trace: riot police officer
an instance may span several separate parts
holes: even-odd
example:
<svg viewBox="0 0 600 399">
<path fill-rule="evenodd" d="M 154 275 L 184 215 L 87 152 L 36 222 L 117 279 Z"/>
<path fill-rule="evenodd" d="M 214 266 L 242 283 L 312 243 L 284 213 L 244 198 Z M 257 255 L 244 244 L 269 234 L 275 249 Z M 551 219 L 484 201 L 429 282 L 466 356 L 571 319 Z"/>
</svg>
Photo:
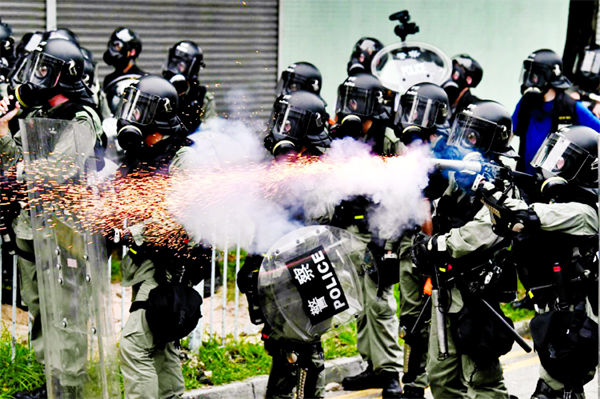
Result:
<svg viewBox="0 0 600 399">
<path fill-rule="evenodd" d="M 371 68 L 371 64 L 374 57 L 384 46 L 379 40 L 371 37 L 363 37 L 357 41 L 354 47 L 347 66 L 347 72 L 349 76 L 352 76 L 361 73 L 372 73 Z"/>
<path fill-rule="evenodd" d="M 540 359 L 540 376 L 531 399 L 570 398 L 585 398 L 583 386 L 593 378 L 598 362 L 597 356 L 598 346 L 597 322 L 598 312 L 598 207 L 598 132 L 584 126 L 569 126 L 549 135 L 540 148 L 532 162 L 532 167 L 540 169 L 545 179 L 541 187 L 541 201 L 530 204 L 517 200 L 498 201 L 499 217 L 494 218 L 498 232 L 512 239 L 512 247 L 519 272 L 519 277 L 535 303 L 537 313 L 530 324 L 534 344 Z M 497 200 L 501 194 L 496 192 L 494 196 Z"/>
<path fill-rule="evenodd" d="M 546 137 L 563 125 L 583 125 L 600 132 L 600 121 L 583 105 L 564 93 L 571 85 L 570 81 L 564 76 L 562 60 L 554 51 L 547 49 L 534 51 L 523 63 L 523 70 L 521 90 L 523 96 L 517 105 L 513 114 L 513 123 L 515 134 L 520 137 L 519 152 L 520 157 L 517 163 L 517 170 L 532 174 L 536 170 L 529 164 Z"/>
<path fill-rule="evenodd" d="M 209 118 L 216 116 L 216 112 L 213 93 L 208 91 L 208 88 L 200 83 L 198 77 L 200 70 L 206 66 L 203 60 L 203 53 L 201 48 L 195 43 L 191 41 L 182 41 L 177 43 L 169 49 L 168 60 L 163 69 L 163 76 L 171 82 L 177 89 L 179 96 L 179 117 L 190 133 L 195 132 L 201 123 Z"/>
<path fill-rule="evenodd" d="M 332 210 L 331 225 L 345 229 L 358 236 L 370 248 L 379 264 L 376 270 L 365 271 L 361 279 L 365 313 L 357 320 L 357 347 L 362 357 L 368 365 L 366 370 L 357 375 L 344 378 L 342 384 L 345 390 L 359 390 L 371 388 L 383 388 L 382 394 L 384 398 L 399 398 L 402 392 L 399 380 L 399 373 L 401 369 L 400 347 L 398 341 L 398 320 L 396 314 L 397 307 L 393 292 L 393 285 L 398 282 L 398 260 L 394 250 L 397 243 L 381 239 L 369 229 L 367 220 L 369 207 L 373 206 L 368 198 L 360 196 L 343 202 Z M 336 109 L 337 126 L 332 127 L 332 138 L 351 137 L 358 141 L 369 144 L 376 155 L 391 156 L 402 154 L 405 148 L 390 127 L 391 122 L 384 103 L 384 88 L 377 77 L 370 74 L 363 73 L 348 77 L 339 87 Z"/>
<path fill-rule="evenodd" d="M 480 101 L 481 100 L 471 93 L 471 88 L 475 88 L 480 82 L 483 75 L 483 71 L 479 63 L 467 54 L 461 54 L 452 57 L 452 64 L 453 68 L 450 80 L 442 85 L 448 96 L 451 107 L 450 125 L 452 124 L 456 116 L 470 104 Z"/>
<path fill-rule="evenodd" d="M 121 265 L 124 278 L 122 284 L 133 287 L 133 302 L 130 316 L 121 334 L 119 350 L 126 399 L 180 397 L 185 392 L 177 342 L 184 336 L 172 336 L 164 332 L 175 325 L 168 326 L 171 315 L 154 312 L 148 301 L 154 295 L 169 299 L 163 292 L 175 284 L 190 294 L 203 277 L 202 266 L 206 264 L 207 250 L 200 246 L 183 245 L 183 249 L 172 249 L 152 242 L 143 228 L 145 221 L 141 221 L 137 228 L 130 228 L 126 243 L 129 249 Z M 178 93 L 172 84 L 161 76 L 148 75 L 141 78 L 137 84 L 126 88 L 116 113 L 119 143 L 125 151 L 125 160 L 117 175 L 117 179 L 131 179 L 172 174 L 189 167 L 196 157 L 195 152 L 190 146 L 192 142 L 187 137 L 188 133 L 178 116 Z M 188 332 L 196 326 L 196 319 Z M 198 314 L 200 303 L 196 303 Z M 181 237 L 183 243 L 187 237 Z M 151 325 L 150 320 L 157 320 Z"/>
<path fill-rule="evenodd" d="M 30 109 L 26 118 L 43 118 L 75 121 L 81 124 L 88 136 L 83 144 L 86 148 L 86 153 L 95 153 L 94 148 L 100 146 L 102 138 L 102 130 L 99 118 L 93 108 L 94 103 L 82 81 L 84 58 L 78 46 L 70 41 L 62 39 L 51 39 L 46 42 L 41 42 L 29 55 L 14 74 L 14 80 L 17 84 L 10 96 L 3 99 L 0 103 L 0 115 L 5 114 L 0 120 L 0 152 L 4 169 L 13 166 L 22 159 L 21 132 L 9 132 L 8 122 L 15 117 L 21 106 Z M 21 284 L 21 292 L 33 318 L 31 343 L 38 361 L 44 363 L 44 341 L 42 335 L 43 329 L 41 324 L 38 280 L 33 247 L 33 234 L 28 210 L 22 210 L 13 224 L 16 240 L 16 250 L 18 257 L 18 266 L 22 277 Z M 60 147 L 66 156 L 73 156 L 76 150 L 74 142 L 64 142 Z M 45 387 L 33 392 L 17 394 L 16 397 L 27 398 L 45 397 Z M 65 350 L 78 343 L 77 338 L 57 345 L 65 345 Z M 72 359 L 75 369 L 83 363 L 77 359 Z M 84 383 L 74 378 L 71 382 L 74 386 Z M 11 101 L 18 100 L 14 109 L 10 107 Z M 85 352 L 86 348 L 75 348 Z"/>
<path fill-rule="evenodd" d="M 103 83 L 103 89 L 105 89 L 116 79 L 126 74 L 142 76 L 148 74 L 136 65 L 136 60 L 139 56 L 142 50 L 142 42 L 139 36 L 133 30 L 123 27 L 119 27 L 113 31 L 107 45 L 107 49 L 103 55 L 103 59 L 106 64 L 115 68 L 114 72 L 106 76 Z"/>
<path fill-rule="evenodd" d="M 305 369 L 307 373 L 303 388 L 305 397 L 323 398 L 325 394 L 324 355 L 320 337 L 311 342 L 297 342 L 282 336 L 267 323 L 260 309 L 256 284 L 262 256 L 252 255 L 246 257 L 245 263 L 238 275 L 238 285 L 241 291 L 248 296 L 251 320 L 255 324 L 266 323 L 261 334 L 265 348 L 273 360 L 268 382 L 266 398 L 290 398 L 294 389 L 298 385 L 300 369 Z M 299 157 L 320 156 L 329 148 L 331 140 L 329 136 L 327 118 L 324 103 L 317 94 L 301 90 L 277 97 L 267 125 L 267 132 L 264 143 L 267 150 L 277 159 L 295 160 Z M 293 215 L 304 222 L 304 215 Z"/>
<path fill-rule="evenodd" d="M 494 285 L 487 285 L 488 280 L 481 281 L 481 276 L 489 273 L 488 266 L 496 251 L 508 246 L 508 242 L 493 232 L 489 212 L 482 204 L 478 192 L 472 189 L 476 175 L 460 171 L 450 176 L 450 185 L 438 202 L 433 221 L 434 233 L 432 237 L 421 234 L 415 238 L 412 250 L 413 260 L 420 270 L 430 268 L 428 273 L 438 285 L 432 295 L 432 309 L 428 348 L 427 372 L 433 396 L 437 398 L 465 398 L 470 397 L 509 398 L 498 357 L 511 349 L 514 339 L 509 335 L 505 335 L 497 320 L 484 309 L 480 298 L 484 297 L 499 314 L 497 291 Z M 449 138 L 449 144 L 459 146 L 461 151 L 469 151 L 490 162 L 501 165 L 500 155 L 515 156 L 508 143 L 511 137 L 510 113 L 500 104 L 492 101 L 483 101 L 471 105 L 458 116 Z M 487 335 L 473 333 L 476 329 L 470 331 L 471 335 L 464 334 L 465 323 L 476 319 L 478 324 L 492 333 Z M 514 188 L 506 191 L 506 196 L 519 196 Z M 443 272 L 448 270 L 448 264 L 452 265 L 452 276 Z M 510 271 L 507 266 L 501 270 L 508 275 Z M 516 274 L 513 281 L 516 289 Z"/>
</svg>

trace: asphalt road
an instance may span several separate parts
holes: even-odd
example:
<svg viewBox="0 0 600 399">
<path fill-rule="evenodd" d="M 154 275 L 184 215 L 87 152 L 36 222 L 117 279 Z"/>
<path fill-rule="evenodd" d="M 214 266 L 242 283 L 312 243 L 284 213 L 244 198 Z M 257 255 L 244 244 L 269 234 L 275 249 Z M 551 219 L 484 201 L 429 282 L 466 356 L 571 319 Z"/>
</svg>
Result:
<svg viewBox="0 0 600 399">
<path fill-rule="evenodd" d="M 522 350 L 519 346 L 515 344 L 511 352 L 501 358 L 501 362 L 504 370 L 505 381 L 510 394 L 514 395 L 520 399 L 529 399 L 535 388 L 538 378 L 538 374 L 539 360 L 535 352 L 527 353 Z M 346 399 L 369 398 L 381 398 L 381 389 L 373 389 L 351 392 L 343 391 L 340 386 L 340 390 L 327 392 L 326 398 Z M 594 379 L 585 386 L 586 399 L 598 399 L 598 374 Z M 427 399 L 433 399 L 429 388 L 426 393 Z M 532 342 L 528 341 L 529 345 L 533 346 Z"/>
</svg>

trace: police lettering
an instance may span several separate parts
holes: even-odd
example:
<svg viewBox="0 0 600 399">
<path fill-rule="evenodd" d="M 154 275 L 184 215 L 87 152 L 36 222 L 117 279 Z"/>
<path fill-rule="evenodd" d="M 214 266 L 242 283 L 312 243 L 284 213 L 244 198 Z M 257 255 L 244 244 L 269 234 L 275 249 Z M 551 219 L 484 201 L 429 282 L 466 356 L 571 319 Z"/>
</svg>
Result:
<svg viewBox="0 0 600 399">
<path fill-rule="evenodd" d="M 411 76 L 425 74 L 428 72 L 425 68 L 425 64 L 419 63 L 418 64 L 402 66 L 401 68 L 403 76 Z"/>
<path fill-rule="evenodd" d="M 325 257 L 322 251 L 319 251 L 311 256 L 313 261 L 317 266 L 316 268 L 321 275 L 322 280 L 331 280 L 329 281 L 325 282 L 329 284 L 325 287 L 328 291 L 329 297 L 334 301 L 334 305 L 335 309 L 339 309 L 347 304 L 337 299 L 342 295 L 342 291 L 336 287 L 338 283 L 332 271 L 329 271 L 330 267 L 328 263 L 324 261 Z"/>
</svg>

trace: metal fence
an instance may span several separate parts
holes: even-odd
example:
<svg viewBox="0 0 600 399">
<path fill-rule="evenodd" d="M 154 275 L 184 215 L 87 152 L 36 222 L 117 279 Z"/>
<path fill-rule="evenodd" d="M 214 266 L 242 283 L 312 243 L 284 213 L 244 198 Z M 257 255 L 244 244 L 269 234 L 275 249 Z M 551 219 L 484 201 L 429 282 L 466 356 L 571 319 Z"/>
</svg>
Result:
<svg viewBox="0 0 600 399">
<path fill-rule="evenodd" d="M 233 301 L 228 300 L 227 274 L 229 254 L 235 254 L 235 271 L 236 281 L 241 262 L 240 247 L 237 243 L 233 249 L 226 246 L 222 251 L 212 248 L 210 289 L 206 294 L 211 294 L 205 298 L 205 281 L 200 282 L 195 288 L 203 298 L 202 311 L 202 316 L 196 328 L 189 336 L 190 349 L 195 350 L 202 346 L 203 341 L 210 337 L 219 338 L 224 346 L 228 338 L 238 341 L 244 328 L 250 328 L 251 334 L 258 333 L 258 328 L 252 325 L 247 315 L 247 304 L 241 300 L 239 289 L 235 280 L 234 288 Z M 7 327 L 10 329 L 12 358 L 14 360 L 16 352 L 17 335 L 18 281 L 17 257 L 13 255 L 11 264 L 2 264 L 3 257 L 0 256 L 0 280 L 4 274 L 3 269 L 12 268 L 12 281 L 11 316 L 10 320 L 4 320 L 0 311 L 0 333 Z M 129 314 L 131 288 L 127 289 L 120 284 L 111 284 L 111 297 L 114 298 L 120 290 L 120 317 L 118 317 L 116 306 L 113 306 L 113 317 L 115 321 L 115 330 L 118 336 L 124 327 Z M 217 262 L 223 253 L 223 268 L 222 273 L 223 279 L 220 290 L 216 283 L 217 270 L 218 266 Z M 31 315 L 28 313 L 27 321 L 28 335 L 27 343 L 30 348 L 32 320 Z M 108 275 L 111 276 L 112 263 L 113 259 L 109 257 L 107 264 L 109 271 Z M 126 253 L 127 249 L 123 246 L 121 259 Z M 0 289 L 0 304 L 2 304 L 2 289 Z M 218 312 L 219 301 L 221 306 L 219 316 Z M 233 302 L 233 309 L 230 303 Z"/>
</svg>

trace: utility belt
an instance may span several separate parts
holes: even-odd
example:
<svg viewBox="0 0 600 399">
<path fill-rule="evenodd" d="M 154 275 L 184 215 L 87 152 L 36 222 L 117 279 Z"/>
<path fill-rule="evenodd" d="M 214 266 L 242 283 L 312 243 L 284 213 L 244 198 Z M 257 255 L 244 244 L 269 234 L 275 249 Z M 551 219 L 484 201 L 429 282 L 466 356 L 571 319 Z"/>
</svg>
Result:
<svg viewBox="0 0 600 399">
<path fill-rule="evenodd" d="M 466 260 L 454 260 L 452 264 L 448 264 L 441 268 L 440 279 L 440 286 L 444 288 L 452 288 L 459 277 L 464 283 L 465 287 L 470 293 L 484 296 L 498 302 L 508 303 L 516 300 L 517 290 L 517 271 L 513 261 L 511 252 L 506 248 L 501 248 L 490 257 L 488 256 L 474 258 L 470 258 Z"/>
<path fill-rule="evenodd" d="M 318 365 L 313 362 L 313 356 L 323 360 L 324 356 L 324 351 L 320 339 L 313 342 L 302 343 L 274 337 L 272 328 L 266 323 L 260 336 L 264 343 L 265 350 L 272 356 L 284 356 L 292 363 L 297 363 L 301 368 L 313 369 L 318 372 L 324 370 L 324 363 L 320 361 Z"/>
</svg>

